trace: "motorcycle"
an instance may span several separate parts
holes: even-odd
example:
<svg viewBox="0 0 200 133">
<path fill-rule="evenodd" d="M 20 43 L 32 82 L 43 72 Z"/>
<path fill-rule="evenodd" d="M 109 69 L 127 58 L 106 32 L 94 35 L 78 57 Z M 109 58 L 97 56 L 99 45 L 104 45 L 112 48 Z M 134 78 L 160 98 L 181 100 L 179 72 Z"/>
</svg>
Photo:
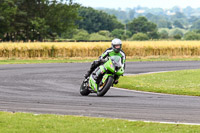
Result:
<svg viewBox="0 0 200 133">
<path fill-rule="evenodd" d="M 87 96 L 91 93 L 96 93 L 98 97 L 99 96 L 104 96 L 110 88 L 112 86 L 113 86 L 115 74 L 117 76 L 122 76 L 124 73 L 124 65 L 122 64 L 122 60 L 120 56 L 112 56 L 106 58 L 103 65 L 101 65 L 95 69 L 89 77 L 82 82 L 80 89 L 80 94 L 83 96 Z M 101 75 L 102 76 L 98 77 L 98 82 L 97 79 L 97 75 L 98 75 L 101 74 Z"/>
</svg>

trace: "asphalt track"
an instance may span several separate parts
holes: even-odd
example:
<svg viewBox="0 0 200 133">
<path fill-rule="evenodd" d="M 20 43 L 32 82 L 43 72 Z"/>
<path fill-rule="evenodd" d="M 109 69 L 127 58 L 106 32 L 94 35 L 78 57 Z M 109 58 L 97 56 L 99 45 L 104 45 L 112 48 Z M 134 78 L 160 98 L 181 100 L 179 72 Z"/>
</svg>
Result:
<svg viewBox="0 0 200 133">
<path fill-rule="evenodd" d="M 118 118 L 134 120 L 140 120 L 157 121 L 170 122 L 193 123 L 200 123 L 200 97 L 169 95 L 138 92 L 122 90 L 111 88 L 107 94 L 103 97 L 98 97 L 94 94 L 84 97 L 79 94 L 79 87 L 83 79 L 83 75 L 89 67 L 90 63 L 58 63 L 54 64 L 27 64 L 5 65 L 0 65 L 0 111 L 24 112 L 43 113 L 86 116 L 101 117 Z M 186 61 L 184 62 L 127 62 L 126 74 L 134 74 L 150 72 L 167 71 L 187 69 L 200 69 L 200 61 Z"/>
</svg>

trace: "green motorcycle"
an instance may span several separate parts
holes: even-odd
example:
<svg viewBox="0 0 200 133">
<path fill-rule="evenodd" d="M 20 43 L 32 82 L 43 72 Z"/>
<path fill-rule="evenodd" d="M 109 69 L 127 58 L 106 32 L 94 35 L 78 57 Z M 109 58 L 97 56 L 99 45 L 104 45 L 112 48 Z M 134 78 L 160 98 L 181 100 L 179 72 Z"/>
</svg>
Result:
<svg viewBox="0 0 200 133">
<path fill-rule="evenodd" d="M 104 62 L 106 62 L 102 65 L 101 65 L 95 69 L 89 77 L 90 78 L 85 79 L 81 85 L 80 89 L 80 93 L 82 96 L 86 96 L 90 94 L 91 93 L 96 93 L 98 97 L 99 96 L 104 96 L 110 88 L 112 86 L 113 86 L 115 74 L 117 76 L 122 76 L 124 73 L 124 69 L 121 58 L 120 56 L 110 56 L 112 57 L 107 57 Z M 99 77 L 97 82 L 97 76 L 98 75 L 101 74 L 101 75 L 100 79 Z"/>
</svg>

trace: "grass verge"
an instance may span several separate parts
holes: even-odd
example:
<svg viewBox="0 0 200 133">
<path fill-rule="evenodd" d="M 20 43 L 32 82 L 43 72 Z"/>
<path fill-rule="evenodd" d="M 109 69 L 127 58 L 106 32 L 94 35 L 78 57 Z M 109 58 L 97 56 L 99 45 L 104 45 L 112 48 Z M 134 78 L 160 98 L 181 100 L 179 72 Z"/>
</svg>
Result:
<svg viewBox="0 0 200 133">
<path fill-rule="evenodd" d="M 98 57 L 85 58 L 81 58 L 75 57 L 77 58 L 43 58 L 27 59 L 17 59 L 13 58 L 9 59 L 1 58 L 0 60 L 0 64 L 27 64 L 44 63 L 76 63 L 91 62 L 98 59 Z M 200 57 L 181 57 L 176 58 L 162 57 L 148 57 L 144 58 L 134 57 L 127 57 L 127 62 L 134 62 L 151 61 L 200 61 Z"/>
<path fill-rule="evenodd" d="M 127 76 L 121 77 L 119 80 L 119 84 L 115 86 L 117 87 L 122 88 L 125 88 L 133 90 L 146 91 L 150 92 L 163 93 L 171 94 L 184 95 L 196 96 L 200 96 L 200 81 L 199 83 L 200 75 L 200 69 L 195 69 L 197 70 L 185 70 L 170 72 L 161 73 L 149 74 L 139 75 L 131 76 Z"/>
<path fill-rule="evenodd" d="M 114 119 L 100 118 L 94 118 L 74 116 L 54 115 L 44 114 L 46 115 L 36 115 L 28 113 L 18 113 L 0 112 L 0 132 L 3 133 L 11 132 L 20 133 L 42 133 L 40 132 L 46 133 L 57 132 L 82 133 L 86 132 L 87 133 L 101 132 L 112 133 L 124 132 L 129 133 L 133 132 L 136 133 L 156 133 L 160 132 L 167 133 L 178 133 L 199 132 L 200 130 L 200 126 L 189 125 L 175 124 L 171 124 L 149 123 L 141 122 L 139 121 L 133 122 L 125 120 Z"/>
<path fill-rule="evenodd" d="M 22 60 L 18 59 L 15 60 L 11 59 L 7 59 L 9 60 L 0 60 L 0 64 L 33 64 L 48 63 L 80 63 L 87 62 L 91 62 L 94 60 L 92 59 L 85 59 L 81 60 L 75 59 L 20 59 Z"/>
</svg>

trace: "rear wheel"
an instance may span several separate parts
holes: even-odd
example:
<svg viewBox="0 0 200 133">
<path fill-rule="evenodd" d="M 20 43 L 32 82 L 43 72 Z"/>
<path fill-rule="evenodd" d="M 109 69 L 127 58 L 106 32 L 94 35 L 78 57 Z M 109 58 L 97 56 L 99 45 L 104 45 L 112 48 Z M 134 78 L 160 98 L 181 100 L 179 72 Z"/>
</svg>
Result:
<svg viewBox="0 0 200 133">
<path fill-rule="evenodd" d="M 100 87 L 98 93 L 97 91 L 97 96 L 104 96 L 110 88 L 112 85 L 114 80 L 112 76 L 109 76 L 107 80 L 103 86 L 102 89 Z"/>
<path fill-rule="evenodd" d="M 88 96 L 90 92 L 87 87 L 87 83 L 83 82 L 81 85 L 80 90 L 80 94 L 83 96 Z"/>
</svg>

